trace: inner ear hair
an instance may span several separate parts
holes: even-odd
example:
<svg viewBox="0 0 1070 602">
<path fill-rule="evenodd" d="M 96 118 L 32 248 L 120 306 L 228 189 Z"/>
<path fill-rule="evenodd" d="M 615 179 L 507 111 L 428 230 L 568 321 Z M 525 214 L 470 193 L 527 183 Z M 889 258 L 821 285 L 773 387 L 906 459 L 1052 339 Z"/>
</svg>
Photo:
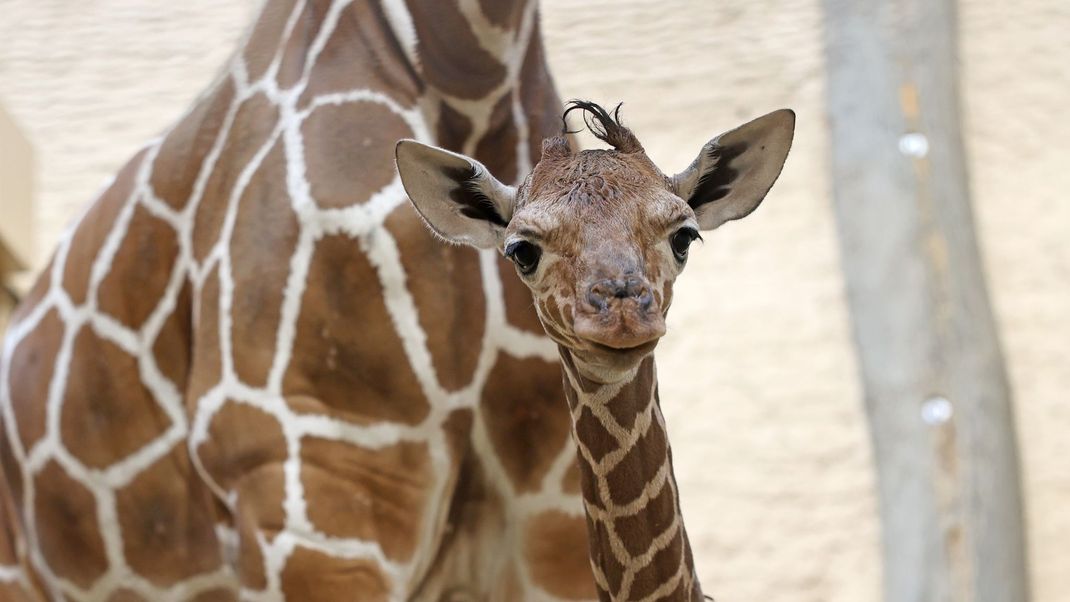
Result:
<svg viewBox="0 0 1070 602">
<path fill-rule="evenodd" d="M 748 144 L 745 140 L 725 147 L 711 141 L 703 150 L 705 159 L 701 162 L 701 170 L 699 178 L 686 201 L 694 209 L 723 198 L 731 191 L 731 185 L 739 175 L 739 170 L 732 166 L 732 161 L 747 150 Z"/>
<path fill-rule="evenodd" d="M 459 208 L 459 212 L 466 217 L 483 220 L 504 228 L 508 223 L 508 216 L 502 216 L 495 203 L 486 193 L 486 188 L 489 183 L 487 176 L 477 165 L 470 165 L 466 168 L 444 168 L 443 173 L 457 184 L 449 193 L 449 197 Z"/>
<path fill-rule="evenodd" d="M 722 134 L 706 143 L 693 163 L 685 170 L 672 177 L 673 190 L 694 209 L 700 225 L 706 230 L 712 230 L 725 222 L 742 218 L 758 207 L 780 174 L 790 148 L 793 137 L 795 118 L 794 113 L 786 108 L 760 117 Z"/>
</svg>

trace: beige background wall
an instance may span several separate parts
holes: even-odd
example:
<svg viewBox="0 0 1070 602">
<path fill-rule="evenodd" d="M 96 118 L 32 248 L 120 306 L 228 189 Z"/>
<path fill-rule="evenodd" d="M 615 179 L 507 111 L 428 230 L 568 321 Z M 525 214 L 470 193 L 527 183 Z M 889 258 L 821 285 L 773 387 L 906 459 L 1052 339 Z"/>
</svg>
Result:
<svg viewBox="0 0 1070 602">
<path fill-rule="evenodd" d="M 31 145 L 0 103 L 0 330 L 7 323 L 18 298 L 13 280 L 18 272 L 23 271 L 34 254 L 32 241 L 33 207 L 33 192 L 32 188 L 33 156 Z"/>
<path fill-rule="evenodd" d="M 821 10 L 818 0 L 544 0 L 544 22 L 550 56 L 562 96 L 626 102 L 624 114 L 656 161 L 667 171 L 685 167 L 708 137 L 771 109 L 789 105 L 800 115 L 796 143 L 786 169 L 767 204 L 750 218 L 709 236 L 682 278 L 659 363 L 685 509 L 703 579 L 719 601 L 877 601 L 880 589 L 879 535 L 873 470 L 852 350 L 829 196 Z M 965 126 L 980 237 L 1016 397 L 1024 467 L 1034 594 L 1037 602 L 1062 602 L 1070 599 L 1070 437 L 1070 364 L 1070 201 L 1070 68 L 1070 5 L 1063 0 L 963 0 L 960 11 Z M 43 264 L 56 237 L 107 177 L 143 142 L 171 122 L 215 73 L 254 11 L 258 1 L 66 0 L 0 0 L 0 98 L 33 141 L 38 155 L 35 263 Z"/>
</svg>

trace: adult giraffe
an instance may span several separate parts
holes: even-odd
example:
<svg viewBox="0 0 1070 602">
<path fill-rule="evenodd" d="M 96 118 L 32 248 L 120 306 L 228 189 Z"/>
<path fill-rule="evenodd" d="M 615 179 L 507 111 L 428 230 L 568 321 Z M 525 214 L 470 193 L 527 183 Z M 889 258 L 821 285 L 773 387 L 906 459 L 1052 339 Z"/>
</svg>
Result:
<svg viewBox="0 0 1070 602">
<path fill-rule="evenodd" d="M 557 130 L 559 104 L 543 58 L 535 0 L 270 0 L 222 75 L 173 129 L 138 152 L 62 240 L 50 264 L 15 316 L 0 357 L 5 545 L 0 546 L 0 596 L 5 599 L 138 600 L 440 600 L 456 595 L 495 600 L 593 598 L 575 456 L 555 353 L 510 265 L 489 253 L 434 242 L 408 203 L 394 170 L 392 149 L 397 138 L 413 137 L 474 155 L 508 182 L 529 171 L 543 137 Z"/>
</svg>

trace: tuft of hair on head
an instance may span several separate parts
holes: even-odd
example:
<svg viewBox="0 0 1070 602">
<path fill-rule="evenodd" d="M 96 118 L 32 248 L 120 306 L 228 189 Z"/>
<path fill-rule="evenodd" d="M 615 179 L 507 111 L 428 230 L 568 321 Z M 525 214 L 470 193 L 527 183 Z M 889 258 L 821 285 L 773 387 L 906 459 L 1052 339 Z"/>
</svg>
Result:
<svg viewBox="0 0 1070 602">
<path fill-rule="evenodd" d="M 544 139 L 541 149 L 541 156 L 544 158 L 569 158 L 572 154 L 572 150 L 568 140 L 565 136 L 565 133 Z"/>
<path fill-rule="evenodd" d="M 612 146 L 615 150 L 625 153 L 642 152 L 642 147 L 635 135 L 626 127 L 622 124 L 619 115 L 623 103 L 619 103 L 611 115 L 606 109 L 594 102 L 575 99 L 568 102 L 562 115 L 563 129 L 564 134 L 577 133 L 567 129 L 567 116 L 573 111 L 578 110 L 582 111 L 584 122 L 587 128 L 595 137 Z"/>
</svg>

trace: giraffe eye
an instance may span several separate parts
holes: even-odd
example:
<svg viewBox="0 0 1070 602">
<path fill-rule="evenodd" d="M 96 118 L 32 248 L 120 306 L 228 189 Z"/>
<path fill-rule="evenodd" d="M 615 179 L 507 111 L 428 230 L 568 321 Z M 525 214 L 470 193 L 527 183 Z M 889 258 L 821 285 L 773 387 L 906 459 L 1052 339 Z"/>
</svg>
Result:
<svg viewBox="0 0 1070 602">
<path fill-rule="evenodd" d="M 513 261 L 521 273 L 525 275 L 531 274 L 537 267 L 541 254 L 541 249 L 537 246 L 526 241 L 517 241 L 508 245 L 505 250 L 505 256 Z"/>
<path fill-rule="evenodd" d="M 678 261 L 682 262 L 686 260 L 689 248 L 692 242 L 696 239 L 700 237 L 697 231 L 689 227 L 685 227 L 676 231 L 671 237 L 670 242 L 674 255 Z"/>
</svg>

